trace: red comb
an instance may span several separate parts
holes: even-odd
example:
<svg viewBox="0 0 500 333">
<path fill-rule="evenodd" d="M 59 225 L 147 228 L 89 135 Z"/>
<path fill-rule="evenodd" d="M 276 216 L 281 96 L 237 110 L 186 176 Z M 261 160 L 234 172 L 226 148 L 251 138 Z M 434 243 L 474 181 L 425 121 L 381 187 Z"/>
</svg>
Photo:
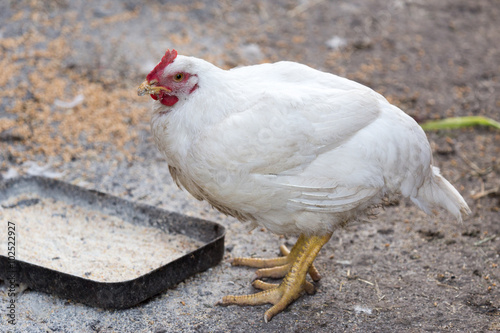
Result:
<svg viewBox="0 0 500 333">
<path fill-rule="evenodd" d="M 177 56 L 177 51 L 173 49 L 172 51 L 168 50 L 167 50 L 165 54 L 162 58 L 161 60 L 152 71 L 148 74 L 146 80 L 150 81 L 153 79 L 158 79 L 157 74 L 161 71 L 167 66 L 173 62 Z"/>
</svg>

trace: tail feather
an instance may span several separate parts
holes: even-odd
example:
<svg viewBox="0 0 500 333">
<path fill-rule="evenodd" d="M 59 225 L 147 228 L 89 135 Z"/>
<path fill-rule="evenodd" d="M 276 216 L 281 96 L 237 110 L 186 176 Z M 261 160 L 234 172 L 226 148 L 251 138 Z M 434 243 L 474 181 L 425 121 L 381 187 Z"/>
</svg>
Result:
<svg viewBox="0 0 500 333">
<path fill-rule="evenodd" d="M 441 176 L 439 169 L 436 167 L 432 167 L 432 173 L 431 177 L 428 177 L 424 183 L 419 189 L 416 197 L 412 197 L 411 200 L 420 208 L 427 213 L 431 215 L 431 208 L 434 206 L 438 206 L 445 209 L 456 217 L 461 223 L 462 219 L 462 215 L 468 215 L 471 211 L 464 199 L 460 194 L 445 178 Z"/>
</svg>

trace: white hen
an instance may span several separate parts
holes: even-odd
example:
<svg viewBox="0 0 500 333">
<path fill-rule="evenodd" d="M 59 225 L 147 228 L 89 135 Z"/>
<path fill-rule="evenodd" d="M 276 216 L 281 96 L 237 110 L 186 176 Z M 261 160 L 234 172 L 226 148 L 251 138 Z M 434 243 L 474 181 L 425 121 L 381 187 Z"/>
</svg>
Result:
<svg viewBox="0 0 500 333">
<path fill-rule="evenodd" d="M 293 62 L 281 62 L 223 70 L 203 60 L 179 55 L 174 50 L 167 53 L 139 88 L 139 95 L 149 93 L 155 100 L 151 125 L 156 143 L 165 156 L 173 179 L 198 199 L 206 200 L 222 212 L 264 227 L 276 234 L 300 234 L 299 240 L 290 253 L 283 249 L 285 257 L 270 259 L 235 258 L 233 264 L 265 268 L 257 271 L 259 277 L 285 277 L 280 286 L 257 281 L 253 285 L 266 291 L 248 296 L 225 296 L 221 304 L 276 304 L 264 314 L 266 321 L 282 310 L 305 290 L 310 293 L 315 289 L 305 278 L 308 270 L 315 281 L 320 278 L 311 263 L 333 231 L 352 220 L 380 201 L 385 194 L 402 193 L 429 214 L 433 205 L 444 208 L 460 220 L 462 213 L 469 213 L 469 208 L 463 198 L 432 164 L 431 150 L 424 132 L 414 120 L 373 90 L 358 83 Z"/>
</svg>

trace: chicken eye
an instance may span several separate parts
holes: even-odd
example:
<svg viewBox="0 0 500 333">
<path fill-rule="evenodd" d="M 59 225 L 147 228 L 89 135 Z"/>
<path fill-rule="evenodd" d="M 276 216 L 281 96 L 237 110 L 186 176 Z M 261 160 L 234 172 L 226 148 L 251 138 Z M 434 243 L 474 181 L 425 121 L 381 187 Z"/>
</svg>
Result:
<svg viewBox="0 0 500 333">
<path fill-rule="evenodd" d="M 174 76 L 174 81 L 179 82 L 183 80 L 184 79 L 184 75 L 183 73 L 179 73 L 175 75 Z"/>
</svg>

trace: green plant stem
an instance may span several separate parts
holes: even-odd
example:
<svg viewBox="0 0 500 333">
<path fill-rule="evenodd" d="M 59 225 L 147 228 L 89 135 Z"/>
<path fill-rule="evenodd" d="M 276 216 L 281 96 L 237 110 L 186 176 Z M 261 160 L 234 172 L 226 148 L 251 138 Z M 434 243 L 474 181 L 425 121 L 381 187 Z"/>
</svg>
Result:
<svg viewBox="0 0 500 333">
<path fill-rule="evenodd" d="M 447 118 L 440 120 L 432 121 L 428 121 L 420 125 L 426 131 L 434 130 L 447 129 L 451 129 L 467 127 L 478 126 L 478 125 L 485 126 L 489 126 L 500 130 L 500 123 L 492 119 L 480 116 L 468 116 L 464 117 L 457 117 Z"/>
</svg>

